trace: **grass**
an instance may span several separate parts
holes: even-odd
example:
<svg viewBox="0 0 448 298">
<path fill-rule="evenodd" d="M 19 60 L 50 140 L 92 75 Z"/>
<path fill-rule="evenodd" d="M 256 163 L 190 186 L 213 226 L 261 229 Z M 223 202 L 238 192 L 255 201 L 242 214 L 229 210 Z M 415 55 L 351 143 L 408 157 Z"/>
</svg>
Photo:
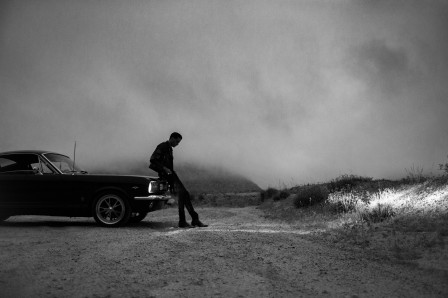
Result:
<svg viewBox="0 0 448 298">
<path fill-rule="evenodd" d="M 379 203 L 377 204 L 371 208 L 366 208 L 363 210 L 359 210 L 359 215 L 361 220 L 369 223 L 376 223 L 385 221 L 394 216 L 395 216 L 396 213 L 391 205 L 383 205 Z"/>
<path fill-rule="evenodd" d="M 344 175 L 327 183 L 298 186 L 281 191 L 289 194 L 285 199 L 276 201 L 273 199 L 281 192 L 269 190 L 270 196 L 265 196 L 261 207 L 268 218 L 289 222 L 301 229 L 311 229 L 317 232 L 315 240 L 346 248 L 368 250 L 374 255 L 403 261 L 424 260 L 428 252 L 439 251 L 441 260 L 435 263 L 448 271 L 448 247 L 445 243 L 448 239 L 448 175 L 437 177 L 422 177 L 419 170 L 408 170 L 407 178 L 399 181 L 377 180 L 366 177 Z"/>
<path fill-rule="evenodd" d="M 194 206 L 211 207 L 231 207 L 238 208 L 257 205 L 261 204 L 259 192 L 233 193 L 204 193 L 198 194 L 191 192 L 190 197 Z M 177 202 L 175 202 L 175 206 L 177 206 Z"/>
<path fill-rule="evenodd" d="M 353 175 L 343 175 L 339 177 L 335 179 L 334 179 L 328 183 L 330 192 L 334 192 L 344 190 L 350 190 L 355 188 L 360 185 L 364 185 L 366 182 L 368 183 L 372 181 L 372 178 Z"/>
<path fill-rule="evenodd" d="M 300 189 L 295 196 L 294 201 L 294 205 L 298 208 L 306 207 L 318 204 L 325 202 L 328 198 L 329 193 L 327 188 L 323 185 L 310 185 L 312 186 L 307 186 L 300 188 Z"/>
</svg>

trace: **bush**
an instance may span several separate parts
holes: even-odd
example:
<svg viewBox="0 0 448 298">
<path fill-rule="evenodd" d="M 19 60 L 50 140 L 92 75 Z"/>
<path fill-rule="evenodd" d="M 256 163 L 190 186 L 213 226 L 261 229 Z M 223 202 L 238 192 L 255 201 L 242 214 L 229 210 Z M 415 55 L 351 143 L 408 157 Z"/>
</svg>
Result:
<svg viewBox="0 0 448 298">
<path fill-rule="evenodd" d="M 328 191 L 326 187 L 319 185 L 312 185 L 314 186 L 310 186 L 302 187 L 298 192 L 294 200 L 294 205 L 298 208 L 300 208 L 310 206 L 324 202 L 328 197 Z"/>
<path fill-rule="evenodd" d="M 403 180 L 408 183 L 419 183 L 423 182 L 427 180 L 427 177 L 424 176 L 422 167 L 415 167 L 413 164 L 412 167 L 408 169 L 405 168 L 405 170 L 407 174 L 406 178 Z"/>
<path fill-rule="evenodd" d="M 443 163 L 439 164 L 439 168 L 442 172 L 443 170 L 443 174 L 446 175 L 448 174 L 448 162 Z M 448 156 L 447 157 L 448 159 Z"/>
<path fill-rule="evenodd" d="M 338 213 L 347 213 L 355 210 L 357 205 L 360 203 L 360 199 L 357 195 L 352 192 L 340 191 L 339 191 L 329 195 L 326 206 L 331 212 Z"/>
<path fill-rule="evenodd" d="M 265 202 L 264 201 L 273 197 L 279 193 L 279 191 L 277 189 L 273 188 L 268 188 L 266 191 L 262 191 L 260 194 L 260 198 L 261 202 Z"/>
<path fill-rule="evenodd" d="M 366 208 L 365 210 L 360 211 L 360 216 L 361 220 L 371 223 L 376 223 L 381 222 L 394 216 L 395 215 L 395 211 L 393 209 L 390 205 L 385 205 L 378 204 L 372 209 L 370 209 Z"/>
<path fill-rule="evenodd" d="M 329 190 L 331 193 L 343 190 L 350 190 L 363 183 L 370 182 L 372 181 L 372 178 L 353 175 L 344 175 L 332 180 L 329 184 Z"/>
<path fill-rule="evenodd" d="M 282 200 L 287 198 L 290 194 L 289 192 L 282 190 L 284 191 L 281 191 L 273 197 L 273 200 L 276 201 Z"/>
</svg>

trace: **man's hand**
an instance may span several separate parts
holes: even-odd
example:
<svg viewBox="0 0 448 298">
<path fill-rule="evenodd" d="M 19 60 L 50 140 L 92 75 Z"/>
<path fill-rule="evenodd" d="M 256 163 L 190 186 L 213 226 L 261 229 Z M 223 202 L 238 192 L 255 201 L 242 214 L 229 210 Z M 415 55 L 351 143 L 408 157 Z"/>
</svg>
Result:
<svg viewBox="0 0 448 298">
<path fill-rule="evenodd" d="M 172 173 L 172 171 L 166 167 L 164 167 L 164 172 L 165 170 L 166 174 L 171 175 Z"/>
</svg>

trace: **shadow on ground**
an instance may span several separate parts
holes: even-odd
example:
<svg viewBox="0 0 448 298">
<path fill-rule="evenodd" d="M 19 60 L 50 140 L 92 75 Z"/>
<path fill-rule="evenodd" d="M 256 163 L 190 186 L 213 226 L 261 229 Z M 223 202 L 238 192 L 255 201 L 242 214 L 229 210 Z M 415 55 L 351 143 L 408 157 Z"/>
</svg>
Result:
<svg viewBox="0 0 448 298">
<path fill-rule="evenodd" d="M 0 229 L 13 228 L 35 228 L 50 227 L 54 228 L 77 227 L 89 227 L 96 228 L 115 229 L 113 228 L 103 227 L 98 225 L 92 218 L 61 218 L 38 216 L 17 216 L 0 223 Z M 150 221 L 146 220 L 138 223 L 129 223 L 123 227 L 118 227 L 117 229 L 129 228 L 134 229 L 147 229 L 161 231 L 169 230 L 177 227 L 178 223 L 177 221 Z"/>
</svg>

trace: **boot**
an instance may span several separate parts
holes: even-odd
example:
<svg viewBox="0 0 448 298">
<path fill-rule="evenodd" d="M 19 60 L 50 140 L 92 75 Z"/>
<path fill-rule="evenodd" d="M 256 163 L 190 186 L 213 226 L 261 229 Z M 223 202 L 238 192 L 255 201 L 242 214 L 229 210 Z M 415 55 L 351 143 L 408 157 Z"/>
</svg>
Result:
<svg viewBox="0 0 448 298">
<path fill-rule="evenodd" d="M 197 220 L 193 220 L 191 223 L 192 226 L 195 227 L 207 227 L 209 226 L 203 223 L 198 219 Z"/>
<path fill-rule="evenodd" d="M 186 228 L 186 229 L 190 228 L 194 228 L 194 226 L 189 224 L 185 221 L 186 222 L 179 222 L 179 223 L 178 227 L 181 228 Z"/>
</svg>

